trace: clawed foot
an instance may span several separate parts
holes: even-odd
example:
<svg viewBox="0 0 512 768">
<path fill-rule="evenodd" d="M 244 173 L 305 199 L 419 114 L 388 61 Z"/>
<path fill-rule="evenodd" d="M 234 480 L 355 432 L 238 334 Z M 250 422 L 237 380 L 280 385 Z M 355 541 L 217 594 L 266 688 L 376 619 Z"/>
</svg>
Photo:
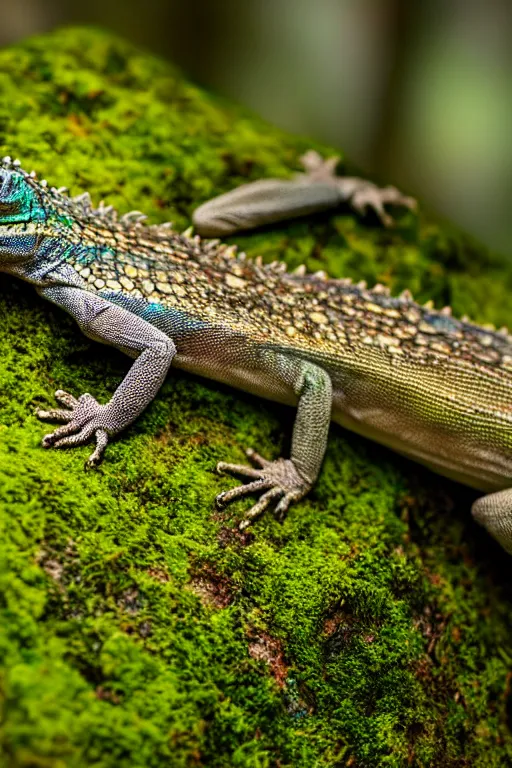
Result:
<svg viewBox="0 0 512 768">
<path fill-rule="evenodd" d="M 389 186 L 381 188 L 371 182 L 360 178 L 336 176 L 336 168 L 340 156 L 334 156 L 325 160 L 314 150 L 309 150 L 300 159 L 306 173 L 298 175 L 303 179 L 313 183 L 319 182 L 334 185 L 340 189 L 344 199 L 348 200 L 355 210 L 360 214 L 364 214 L 367 208 L 372 208 L 386 228 L 393 225 L 393 218 L 385 211 L 384 206 L 388 204 L 406 207 L 411 210 L 417 210 L 417 202 L 414 198 L 404 195 L 395 186 Z"/>
<path fill-rule="evenodd" d="M 393 225 L 394 219 L 384 210 L 384 205 L 390 204 L 407 207 L 410 210 L 416 210 L 417 204 L 416 199 L 403 195 L 395 186 L 388 186 L 384 188 L 380 188 L 370 182 L 366 182 L 361 185 L 352 195 L 350 199 L 351 204 L 359 213 L 364 214 L 367 208 L 372 208 L 384 225 L 384 226 L 389 227 Z"/>
<path fill-rule="evenodd" d="M 309 180 L 329 183 L 340 179 L 336 174 L 336 168 L 341 156 L 333 156 L 324 160 L 320 154 L 314 150 L 309 150 L 299 158 L 300 162 L 304 168 L 306 173 L 300 176 L 306 176 Z"/>
<path fill-rule="evenodd" d="M 108 442 L 109 436 L 113 431 L 109 426 L 109 417 L 108 406 L 99 404 L 90 394 L 83 394 L 77 399 L 70 394 L 59 389 L 55 394 L 56 399 L 61 405 L 65 406 L 70 410 L 54 409 L 47 411 L 39 409 L 35 412 L 38 418 L 63 422 L 63 425 L 44 437 L 42 443 L 45 448 L 54 447 L 58 448 L 79 446 L 84 444 L 94 437 L 96 441 L 96 448 L 86 462 L 86 467 L 98 466 Z"/>
<path fill-rule="evenodd" d="M 253 493 L 264 492 L 257 503 L 251 507 L 240 524 L 238 529 L 243 530 L 256 518 L 272 505 L 276 504 L 274 513 L 278 519 L 282 519 L 286 513 L 290 504 L 302 498 L 310 490 L 310 485 L 299 474 L 291 460 L 280 459 L 270 462 L 251 449 L 247 449 L 246 453 L 249 459 L 258 467 L 254 468 L 248 466 L 221 462 L 217 464 L 217 472 L 243 476 L 251 481 L 222 493 L 217 496 L 216 502 L 219 507 L 223 507 L 240 498 Z"/>
</svg>

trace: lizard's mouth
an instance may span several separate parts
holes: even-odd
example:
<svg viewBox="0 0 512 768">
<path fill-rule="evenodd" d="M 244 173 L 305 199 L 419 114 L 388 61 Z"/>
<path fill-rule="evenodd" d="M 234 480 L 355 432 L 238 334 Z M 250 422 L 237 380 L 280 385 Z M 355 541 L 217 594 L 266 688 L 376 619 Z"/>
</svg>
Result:
<svg viewBox="0 0 512 768">
<path fill-rule="evenodd" d="M 21 219 L 14 222 L 4 224 L 0 223 L 0 238 L 12 237 L 24 235 L 33 235 L 38 234 L 38 227 L 36 222 L 30 221 L 30 219 L 25 220 Z"/>
</svg>

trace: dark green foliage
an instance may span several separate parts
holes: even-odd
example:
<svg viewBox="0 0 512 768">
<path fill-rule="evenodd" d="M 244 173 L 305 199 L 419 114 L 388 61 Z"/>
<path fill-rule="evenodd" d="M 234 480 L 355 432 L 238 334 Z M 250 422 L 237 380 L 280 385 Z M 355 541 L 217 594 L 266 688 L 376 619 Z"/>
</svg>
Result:
<svg viewBox="0 0 512 768">
<path fill-rule="evenodd" d="M 106 401 L 129 366 L 127 358 L 86 340 L 67 316 L 39 299 L 31 287 L 2 275 L 0 285 L 0 762 L 8 768 L 290 767 L 335 766 L 499 767 L 512 764 L 510 726 L 511 633 L 511 559 L 473 523 L 468 512 L 473 495 L 374 445 L 333 428 L 323 472 L 312 495 L 293 509 L 282 526 L 268 515 L 242 536 L 236 528 L 242 505 L 219 514 L 213 496 L 234 481 L 214 475 L 216 460 L 241 461 L 245 445 L 274 457 L 288 445 L 293 413 L 242 394 L 176 373 L 141 419 L 110 447 L 99 471 L 82 471 L 88 448 L 45 452 L 39 444 L 45 429 L 32 414 L 35 407 L 53 405 L 53 390 L 89 391 Z M 62 30 L 0 53 L 0 153 L 19 158 L 53 183 L 114 203 L 119 210 L 142 209 L 156 222 L 171 219 L 182 229 L 196 204 L 251 178 L 290 174 L 311 142 L 291 137 L 190 85 L 167 65 L 98 30 Z M 419 299 L 447 303 L 483 322 L 510 321 L 511 272 L 499 259 L 427 217 L 402 214 L 395 229 L 385 232 L 373 217 L 361 220 L 346 211 L 239 238 L 247 252 L 356 278 L 411 289 Z"/>
</svg>

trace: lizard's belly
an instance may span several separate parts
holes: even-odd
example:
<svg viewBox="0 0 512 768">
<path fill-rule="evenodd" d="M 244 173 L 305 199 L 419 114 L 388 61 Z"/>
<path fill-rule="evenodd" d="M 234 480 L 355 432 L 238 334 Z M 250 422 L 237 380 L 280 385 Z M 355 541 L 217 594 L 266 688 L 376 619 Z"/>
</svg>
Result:
<svg viewBox="0 0 512 768">
<path fill-rule="evenodd" d="M 428 467 L 434 471 L 469 486 L 488 492 L 506 488 L 512 486 L 512 452 L 494 436 L 491 429 L 482 434 L 472 433 L 470 424 L 455 421 L 451 425 L 426 418 L 411 411 L 394 411 L 390 403 L 379 402 L 379 398 L 348 398 L 341 393 L 334 393 L 332 419 L 341 426 L 388 447 L 399 453 Z M 504 427 L 496 424 L 496 434 Z"/>
</svg>

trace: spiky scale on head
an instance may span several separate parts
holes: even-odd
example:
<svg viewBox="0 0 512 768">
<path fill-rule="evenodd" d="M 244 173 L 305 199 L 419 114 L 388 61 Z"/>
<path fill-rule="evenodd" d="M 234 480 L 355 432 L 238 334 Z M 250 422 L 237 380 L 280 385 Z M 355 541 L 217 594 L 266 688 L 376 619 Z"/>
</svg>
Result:
<svg viewBox="0 0 512 768">
<path fill-rule="evenodd" d="M 44 206 L 39 191 L 39 185 L 35 186 L 30 176 L 12 163 L 11 158 L 8 156 L 3 158 L 0 170 L 0 224 L 5 225 L 31 221 L 43 218 Z"/>
<path fill-rule="evenodd" d="M 0 167 L 0 265 L 16 263 L 27 259 L 34 253 L 47 222 L 48 214 L 44 201 L 45 191 L 30 175 L 20 169 L 18 161 L 12 161 L 10 157 L 5 156 Z"/>
</svg>

